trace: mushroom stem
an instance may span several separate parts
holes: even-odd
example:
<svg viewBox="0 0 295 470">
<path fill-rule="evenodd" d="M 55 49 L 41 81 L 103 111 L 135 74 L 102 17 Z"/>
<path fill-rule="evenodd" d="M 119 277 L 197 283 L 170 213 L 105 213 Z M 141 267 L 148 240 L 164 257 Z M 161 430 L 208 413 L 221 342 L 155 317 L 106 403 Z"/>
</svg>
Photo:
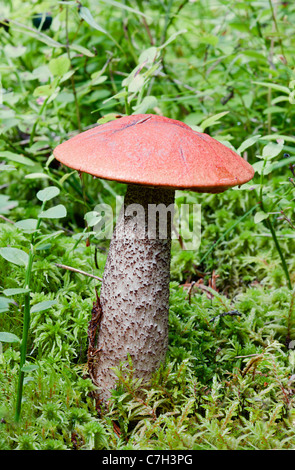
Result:
<svg viewBox="0 0 295 470">
<path fill-rule="evenodd" d="M 128 185 L 125 198 L 111 242 L 102 283 L 100 298 L 102 315 L 97 343 L 97 356 L 92 373 L 92 380 L 98 387 L 98 396 L 103 402 L 108 399 L 118 380 L 112 369 L 127 361 L 130 354 L 136 377 L 142 378 L 144 385 L 149 381 L 153 373 L 165 359 L 168 343 L 169 286 L 170 278 L 171 236 L 175 191 L 171 189 L 154 188 L 137 185 Z"/>
</svg>

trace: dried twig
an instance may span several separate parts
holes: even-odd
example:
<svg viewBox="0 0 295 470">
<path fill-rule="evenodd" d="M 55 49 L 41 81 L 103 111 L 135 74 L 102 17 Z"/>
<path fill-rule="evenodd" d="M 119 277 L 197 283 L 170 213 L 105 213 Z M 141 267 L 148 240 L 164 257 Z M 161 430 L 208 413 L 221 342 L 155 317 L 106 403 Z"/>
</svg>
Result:
<svg viewBox="0 0 295 470">
<path fill-rule="evenodd" d="M 15 223 L 15 222 L 9 219 L 2 215 L 0 215 L 0 218 L 6 222 L 13 224 Z"/>
<path fill-rule="evenodd" d="M 219 317 L 228 316 L 241 316 L 242 314 L 236 310 L 232 310 L 232 311 L 222 313 L 214 317 L 210 320 L 210 322 L 214 322 L 215 319 Z"/>
<path fill-rule="evenodd" d="M 72 271 L 73 272 L 77 273 L 93 278 L 97 280 L 102 281 L 102 278 L 99 277 L 86 272 L 72 267 L 61 264 L 57 264 L 57 262 L 55 265 L 60 268 Z"/>
<path fill-rule="evenodd" d="M 211 287 L 214 291 L 218 292 L 218 290 L 216 286 L 216 280 L 219 276 L 220 275 L 216 275 L 214 270 L 213 270 L 211 279 L 209 279 L 209 287 Z"/>
<path fill-rule="evenodd" d="M 189 302 L 191 305 L 191 299 L 194 287 L 198 288 L 206 292 L 207 298 L 212 299 L 215 295 L 215 293 L 218 294 L 218 290 L 216 287 L 216 278 L 220 275 L 216 275 L 214 270 L 211 279 L 209 279 L 209 286 L 204 285 L 204 280 L 202 279 L 197 280 L 199 281 L 193 281 L 190 283 L 186 283 L 181 286 L 189 289 Z"/>
</svg>

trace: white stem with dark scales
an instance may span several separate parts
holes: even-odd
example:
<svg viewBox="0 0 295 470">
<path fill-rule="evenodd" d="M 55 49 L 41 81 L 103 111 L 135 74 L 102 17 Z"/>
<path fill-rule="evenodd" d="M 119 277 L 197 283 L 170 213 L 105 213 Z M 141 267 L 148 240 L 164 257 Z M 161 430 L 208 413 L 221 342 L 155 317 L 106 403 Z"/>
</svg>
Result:
<svg viewBox="0 0 295 470">
<path fill-rule="evenodd" d="M 111 242 L 102 283 L 100 298 L 102 314 L 97 343 L 97 356 L 92 373 L 92 379 L 98 387 L 98 397 L 105 402 L 110 396 L 111 391 L 116 385 L 117 378 L 112 368 L 119 366 L 120 362 L 126 362 L 131 357 L 136 377 L 143 379 L 143 383 L 147 383 L 159 366 L 165 359 L 168 343 L 169 286 L 170 278 L 171 236 L 172 213 L 174 205 L 174 189 L 151 188 L 137 185 L 129 185 Z"/>
</svg>

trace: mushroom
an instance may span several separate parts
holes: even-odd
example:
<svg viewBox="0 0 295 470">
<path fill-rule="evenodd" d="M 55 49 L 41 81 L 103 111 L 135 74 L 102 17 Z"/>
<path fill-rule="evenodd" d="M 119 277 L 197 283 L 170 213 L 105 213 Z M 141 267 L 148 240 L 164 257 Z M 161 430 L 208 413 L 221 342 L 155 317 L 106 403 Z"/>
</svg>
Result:
<svg viewBox="0 0 295 470">
<path fill-rule="evenodd" d="M 165 358 L 168 346 L 168 324 L 172 211 L 176 189 L 210 193 L 220 193 L 231 187 L 242 184 L 253 178 L 254 172 L 253 167 L 232 150 L 206 134 L 197 132 L 182 122 L 157 115 L 147 114 L 126 116 L 97 126 L 73 137 L 55 148 L 54 155 L 57 160 L 69 167 L 104 179 L 127 183 L 127 189 L 123 205 L 111 240 L 100 292 L 100 303 L 102 311 L 97 342 L 95 367 L 92 372 L 92 380 L 97 387 L 100 400 L 107 401 L 116 385 L 117 378 L 114 369 L 131 357 L 136 376 L 146 385 Z M 168 224 L 160 224 L 161 207 L 163 215 Z M 149 217 L 150 208 L 154 216 Z M 150 225 L 154 227 L 151 234 Z"/>
</svg>

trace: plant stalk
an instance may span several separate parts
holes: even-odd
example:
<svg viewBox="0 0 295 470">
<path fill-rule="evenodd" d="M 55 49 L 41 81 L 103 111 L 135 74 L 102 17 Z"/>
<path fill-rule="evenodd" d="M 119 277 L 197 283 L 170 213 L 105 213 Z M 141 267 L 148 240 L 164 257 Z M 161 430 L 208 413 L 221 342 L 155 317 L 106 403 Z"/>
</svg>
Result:
<svg viewBox="0 0 295 470">
<path fill-rule="evenodd" d="M 265 222 L 270 231 L 277 250 L 281 260 L 283 269 L 286 277 L 289 289 L 292 290 L 292 285 L 287 265 L 283 254 L 279 243 L 277 238 L 275 230 L 269 218 L 265 220 Z"/>
<path fill-rule="evenodd" d="M 27 343 L 30 324 L 30 291 L 24 296 L 24 314 L 23 331 L 21 344 L 20 349 L 20 364 L 18 382 L 16 403 L 15 420 L 17 422 L 19 422 L 21 413 L 21 407 L 23 391 L 24 374 L 23 367 L 25 364 L 27 352 Z M 31 278 L 32 268 L 34 256 L 34 245 L 35 237 L 39 229 L 42 220 L 39 217 L 35 230 L 32 234 L 31 239 L 31 245 L 29 253 L 29 257 L 25 275 L 25 287 L 29 290 Z M 41 207 L 41 213 L 44 209 L 45 205 L 45 200 Z"/>
<path fill-rule="evenodd" d="M 292 290 L 292 286 L 290 277 L 287 265 L 283 254 L 274 228 L 272 222 L 271 223 L 269 216 L 264 222 L 267 227 L 270 231 L 276 248 L 281 260 L 282 265 L 286 278 L 289 289 Z M 263 172 L 266 165 L 267 159 L 265 159 L 264 162 L 263 168 L 260 177 L 260 188 L 259 195 L 261 206 L 262 211 L 266 213 L 268 213 L 268 212 L 265 208 L 263 198 Z"/>
<path fill-rule="evenodd" d="M 25 363 L 26 359 L 27 349 L 27 344 L 30 321 L 30 294 L 29 292 L 25 294 L 24 303 L 24 318 L 22 339 L 20 349 L 21 356 L 20 359 L 20 365 L 18 383 L 16 404 L 15 421 L 19 422 L 20 418 L 23 389 L 24 374 L 23 367 Z M 31 246 L 28 263 L 26 271 L 25 282 L 25 287 L 29 290 L 32 269 L 33 259 L 34 255 L 33 246 Z"/>
</svg>

